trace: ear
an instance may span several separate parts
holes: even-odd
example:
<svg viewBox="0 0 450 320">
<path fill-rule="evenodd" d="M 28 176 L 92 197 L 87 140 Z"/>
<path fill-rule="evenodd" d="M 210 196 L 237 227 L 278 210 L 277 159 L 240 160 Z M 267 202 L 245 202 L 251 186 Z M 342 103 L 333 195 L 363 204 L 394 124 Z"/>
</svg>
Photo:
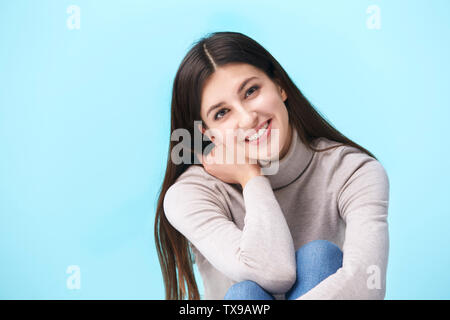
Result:
<svg viewBox="0 0 450 320">
<path fill-rule="evenodd" d="M 198 130 L 203 134 L 204 134 L 205 130 L 203 127 L 201 123 L 199 123 L 198 126 Z"/>
<path fill-rule="evenodd" d="M 287 95 L 284 89 L 281 88 L 281 94 L 283 102 L 285 102 L 287 98 Z"/>
<path fill-rule="evenodd" d="M 282 98 L 283 101 L 285 102 L 285 101 L 288 97 L 285 91 L 280 84 L 278 79 L 275 80 L 275 81 L 278 89 Z"/>
<path fill-rule="evenodd" d="M 198 126 L 198 130 L 203 134 L 205 134 L 206 129 L 204 128 L 203 127 L 201 123 L 199 123 Z M 211 141 L 214 142 L 214 136 L 210 137 L 210 136 L 206 134 Z"/>
</svg>

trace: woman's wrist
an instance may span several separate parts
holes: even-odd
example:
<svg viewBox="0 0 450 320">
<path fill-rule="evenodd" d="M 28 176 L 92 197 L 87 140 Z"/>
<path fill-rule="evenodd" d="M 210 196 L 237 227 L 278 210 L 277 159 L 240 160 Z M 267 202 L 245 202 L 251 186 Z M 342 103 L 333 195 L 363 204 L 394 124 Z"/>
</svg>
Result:
<svg viewBox="0 0 450 320">
<path fill-rule="evenodd" d="M 259 168 L 255 168 L 255 170 L 250 170 L 248 174 L 246 175 L 245 176 L 240 182 L 243 190 L 245 186 L 253 177 L 262 175 L 261 169 Z"/>
</svg>

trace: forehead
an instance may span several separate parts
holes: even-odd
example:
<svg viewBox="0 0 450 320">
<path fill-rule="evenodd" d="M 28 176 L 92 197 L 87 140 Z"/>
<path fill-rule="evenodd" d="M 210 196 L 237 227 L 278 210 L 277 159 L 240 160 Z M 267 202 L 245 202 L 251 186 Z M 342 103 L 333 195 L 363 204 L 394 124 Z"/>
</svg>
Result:
<svg viewBox="0 0 450 320">
<path fill-rule="evenodd" d="M 231 95 L 235 95 L 241 83 L 246 79 L 250 77 L 255 76 L 263 80 L 267 78 L 264 72 L 253 66 L 248 64 L 228 64 L 217 69 L 208 79 L 205 83 L 202 94 L 202 101 L 201 106 L 202 114 L 206 114 L 207 109 L 212 105 L 224 101 L 228 101 Z"/>
</svg>

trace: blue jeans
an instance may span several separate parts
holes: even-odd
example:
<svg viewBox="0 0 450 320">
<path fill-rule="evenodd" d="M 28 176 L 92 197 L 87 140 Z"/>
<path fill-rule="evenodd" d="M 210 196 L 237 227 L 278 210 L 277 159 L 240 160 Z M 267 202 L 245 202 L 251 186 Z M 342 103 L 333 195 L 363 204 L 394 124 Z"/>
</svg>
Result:
<svg viewBox="0 0 450 320">
<path fill-rule="evenodd" d="M 314 240 L 304 245 L 296 251 L 297 274 L 296 281 L 290 290 L 286 293 L 285 300 L 294 300 L 313 288 L 323 280 L 337 271 L 342 265 L 343 253 L 336 244 L 326 240 Z M 274 300 L 274 297 L 255 282 L 250 280 L 246 280 L 237 283 L 231 286 L 224 297 L 225 300 Z"/>
</svg>

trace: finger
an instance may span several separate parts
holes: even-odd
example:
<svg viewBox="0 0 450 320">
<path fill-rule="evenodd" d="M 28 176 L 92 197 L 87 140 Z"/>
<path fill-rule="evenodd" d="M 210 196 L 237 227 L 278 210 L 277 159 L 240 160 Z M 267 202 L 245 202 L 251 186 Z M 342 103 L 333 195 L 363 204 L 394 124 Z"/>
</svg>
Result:
<svg viewBox="0 0 450 320">
<path fill-rule="evenodd" d="M 203 153 L 202 155 L 201 153 L 200 160 L 203 166 L 205 166 L 206 162 L 206 157 Z"/>
<path fill-rule="evenodd" d="M 206 165 L 204 164 L 208 165 L 213 164 L 213 158 L 211 157 L 211 153 L 207 154 L 209 155 L 203 156 L 202 157 L 203 160 L 202 161 L 203 165 Z"/>
</svg>

